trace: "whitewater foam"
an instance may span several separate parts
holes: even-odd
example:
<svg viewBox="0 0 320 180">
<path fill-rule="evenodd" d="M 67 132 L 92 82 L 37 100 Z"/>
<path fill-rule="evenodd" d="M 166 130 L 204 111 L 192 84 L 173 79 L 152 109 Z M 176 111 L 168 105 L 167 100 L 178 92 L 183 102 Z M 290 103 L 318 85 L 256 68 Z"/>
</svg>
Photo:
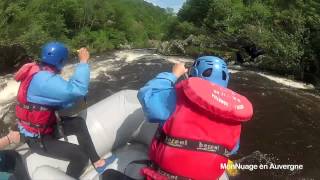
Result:
<svg viewBox="0 0 320 180">
<path fill-rule="evenodd" d="M 282 77 L 280 77 L 263 73 L 260 72 L 258 73 L 257 74 L 266 78 L 273 81 L 286 86 L 289 87 L 300 89 L 307 89 L 311 90 L 316 88 L 313 85 L 304 83 L 302 82 L 300 82 L 292 80 Z"/>
<path fill-rule="evenodd" d="M 0 92 L 0 105 L 2 104 L 6 104 L 14 99 L 16 96 L 19 86 L 20 83 L 19 83 L 14 80 L 13 79 L 11 75 L 11 78 L 4 81 L 4 87 Z"/>
<path fill-rule="evenodd" d="M 170 62 L 175 63 L 180 63 L 178 62 L 182 63 L 180 62 L 185 63 L 189 63 L 195 61 L 191 58 L 179 57 L 174 57 L 164 56 L 164 58 Z"/>
<path fill-rule="evenodd" d="M 131 62 L 136 60 L 144 56 L 149 55 L 151 54 L 149 53 L 139 51 L 129 50 L 122 50 L 124 51 L 119 51 L 115 53 L 116 59 L 117 60 L 125 60 L 127 62 Z"/>
</svg>

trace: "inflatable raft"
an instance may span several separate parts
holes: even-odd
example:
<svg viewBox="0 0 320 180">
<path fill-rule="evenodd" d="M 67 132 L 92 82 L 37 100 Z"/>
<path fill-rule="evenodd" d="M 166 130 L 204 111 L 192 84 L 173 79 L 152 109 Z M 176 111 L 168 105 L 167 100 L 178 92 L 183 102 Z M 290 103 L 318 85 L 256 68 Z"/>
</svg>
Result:
<svg viewBox="0 0 320 180">
<path fill-rule="evenodd" d="M 78 115 L 83 117 L 86 121 L 89 131 L 97 152 L 101 157 L 106 158 L 114 154 L 117 158 L 108 168 L 117 170 L 135 179 L 141 179 L 139 171 L 141 167 L 132 165 L 128 166 L 133 160 L 143 160 L 148 158 L 148 147 L 155 133 L 158 126 L 155 124 L 148 123 L 145 119 L 140 105 L 137 98 L 137 91 L 133 90 L 123 90 L 91 106 L 86 110 L 79 113 Z M 73 180 L 73 178 L 68 176 L 65 174 L 68 162 L 39 155 L 31 152 L 26 144 L 17 149 L 25 161 L 27 169 L 32 180 Z M 88 161 L 88 166 L 80 178 L 82 180 L 99 180 L 99 175 L 93 167 Z M 68 142 L 77 143 L 76 136 L 67 136 Z M 225 175 L 222 179 L 228 179 Z"/>
</svg>

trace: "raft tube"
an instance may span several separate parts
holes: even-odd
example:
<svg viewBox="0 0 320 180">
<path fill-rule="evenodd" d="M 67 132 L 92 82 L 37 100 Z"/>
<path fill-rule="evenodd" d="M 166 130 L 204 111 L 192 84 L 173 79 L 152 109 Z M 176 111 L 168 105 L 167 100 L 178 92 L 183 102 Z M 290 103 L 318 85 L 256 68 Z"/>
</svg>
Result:
<svg viewBox="0 0 320 180">
<path fill-rule="evenodd" d="M 110 169 L 114 169 L 123 173 L 135 179 L 141 179 L 140 170 L 141 166 L 130 165 L 130 162 L 137 160 L 144 160 L 148 159 L 148 149 L 152 139 L 159 125 L 150 123 L 145 120 L 144 115 L 137 97 L 137 90 L 123 90 L 93 105 L 76 115 L 83 117 L 86 121 L 88 129 L 96 150 L 100 157 L 105 158 L 110 157 L 112 154 L 116 156 L 116 160 L 107 167 Z M 31 151 L 25 143 L 16 150 L 22 155 L 29 174 L 32 180 L 58 180 L 73 180 L 75 179 L 65 174 L 68 165 L 67 161 L 60 160 L 33 153 Z M 80 180 L 99 180 L 99 175 L 89 161 L 88 164 L 83 174 L 81 175 Z M 78 144 L 76 136 L 67 136 L 68 142 Z M 229 179 L 225 175 L 219 179 Z"/>
</svg>

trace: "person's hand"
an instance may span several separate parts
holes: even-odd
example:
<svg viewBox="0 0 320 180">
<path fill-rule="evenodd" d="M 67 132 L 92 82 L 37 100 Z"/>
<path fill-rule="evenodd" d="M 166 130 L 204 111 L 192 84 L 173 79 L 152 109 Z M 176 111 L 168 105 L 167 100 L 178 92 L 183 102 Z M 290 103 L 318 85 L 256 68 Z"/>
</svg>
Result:
<svg viewBox="0 0 320 180">
<path fill-rule="evenodd" d="M 17 131 L 10 131 L 7 136 L 8 136 L 9 139 L 11 143 L 13 143 L 18 144 L 20 141 L 20 133 Z"/>
<path fill-rule="evenodd" d="M 189 69 L 185 68 L 185 64 L 183 63 L 177 63 L 173 66 L 172 71 L 172 72 L 177 78 L 181 78 L 180 77 L 188 72 L 188 70 Z"/>
<path fill-rule="evenodd" d="M 87 63 L 89 61 L 90 55 L 88 49 L 83 47 L 84 48 L 79 49 L 78 52 L 79 61 L 82 63 Z"/>
</svg>

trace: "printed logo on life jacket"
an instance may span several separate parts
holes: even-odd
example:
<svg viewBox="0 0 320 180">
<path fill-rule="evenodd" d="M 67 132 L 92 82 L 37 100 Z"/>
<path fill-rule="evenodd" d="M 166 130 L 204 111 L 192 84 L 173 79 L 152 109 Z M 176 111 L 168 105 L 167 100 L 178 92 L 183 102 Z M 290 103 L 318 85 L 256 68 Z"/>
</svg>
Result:
<svg viewBox="0 0 320 180">
<path fill-rule="evenodd" d="M 224 100 L 221 98 L 219 97 L 221 96 L 225 97 L 226 95 L 225 93 L 217 91 L 218 90 L 213 90 L 212 94 L 212 98 L 221 104 L 227 107 L 229 106 L 229 103 Z"/>
<path fill-rule="evenodd" d="M 208 144 L 201 142 L 199 142 L 197 150 L 207 151 L 212 152 L 217 152 L 219 148 L 219 146 L 211 145 L 213 144 Z"/>
<path fill-rule="evenodd" d="M 237 110 L 241 110 L 244 109 L 244 105 L 240 104 L 242 105 L 237 105 L 236 108 Z"/>
<path fill-rule="evenodd" d="M 233 100 L 239 103 L 241 103 L 241 100 L 240 99 L 235 97 L 235 95 L 234 97 L 235 93 L 232 93 L 233 96 Z"/>
<path fill-rule="evenodd" d="M 164 172 L 164 171 L 159 169 L 158 172 L 159 174 L 166 177 L 171 180 L 178 180 L 178 176 L 172 175 L 166 172 Z"/>
<path fill-rule="evenodd" d="M 179 138 L 172 137 L 164 134 L 160 136 L 162 137 L 162 139 L 160 138 L 161 141 L 167 145 L 172 147 L 177 148 L 186 149 L 194 151 L 201 151 L 219 154 L 227 157 L 229 156 L 229 150 L 224 147 L 218 144 L 210 143 L 211 142 L 206 142 L 195 140 Z"/>
<path fill-rule="evenodd" d="M 171 146 L 178 147 L 183 147 L 188 145 L 188 144 L 187 140 L 181 140 L 173 138 L 166 136 L 165 142 L 169 145 Z"/>
<path fill-rule="evenodd" d="M 191 180 L 193 179 L 181 176 L 174 175 L 167 172 L 159 168 L 158 171 L 159 174 L 166 177 L 170 180 Z"/>
</svg>

